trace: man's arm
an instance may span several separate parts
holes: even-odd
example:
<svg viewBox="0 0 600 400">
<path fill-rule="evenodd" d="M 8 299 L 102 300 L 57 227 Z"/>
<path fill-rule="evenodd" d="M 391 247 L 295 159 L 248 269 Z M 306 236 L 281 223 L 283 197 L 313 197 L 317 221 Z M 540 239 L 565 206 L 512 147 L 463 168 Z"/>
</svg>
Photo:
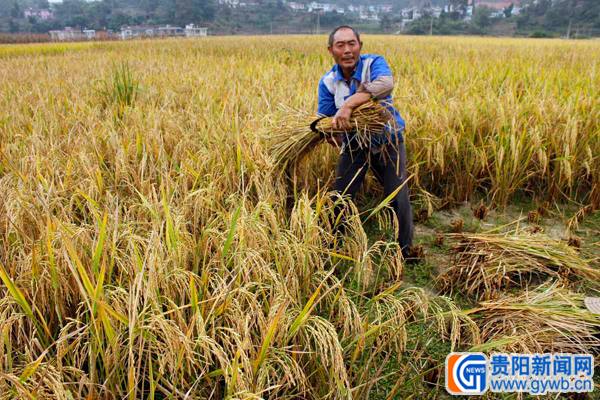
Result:
<svg viewBox="0 0 600 400">
<path fill-rule="evenodd" d="M 322 115 L 328 116 L 332 116 L 336 114 L 337 109 L 336 109 L 334 96 L 329 90 L 325 84 L 323 78 L 319 81 L 318 92 L 318 113 Z"/>
<path fill-rule="evenodd" d="M 358 92 L 348 98 L 340 108 L 335 115 L 332 121 L 332 125 L 334 129 L 351 130 L 350 117 L 354 109 L 370 100 L 371 98 L 371 94 L 365 92 L 361 93 Z"/>
<path fill-rule="evenodd" d="M 374 59 L 371 65 L 369 82 L 362 83 L 357 90 L 357 92 L 365 92 L 371 94 L 372 97 L 376 99 L 384 99 L 392 93 L 394 87 L 394 83 L 391 69 L 383 57 L 377 55 Z"/>
<path fill-rule="evenodd" d="M 336 114 L 336 110 L 334 95 L 329 91 L 322 78 L 319 83 L 318 90 L 318 114 L 329 116 L 332 116 Z M 331 145 L 339 148 L 342 144 L 343 140 L 340 134 L 332 137 L 330 136 L 326 136 L 326 141 Z"/>
<path fill-rule="evenodd" d="M 392 76 L 381 76 L 370 82 L 361 84 L 357 90 L 357 92 L 365 93 L 369 93 L 372 97 L 372 98 L 380 100 L 385 98 L 391 94 L 393 90 L 394 86 L 393 80 Z"/>
</svg>

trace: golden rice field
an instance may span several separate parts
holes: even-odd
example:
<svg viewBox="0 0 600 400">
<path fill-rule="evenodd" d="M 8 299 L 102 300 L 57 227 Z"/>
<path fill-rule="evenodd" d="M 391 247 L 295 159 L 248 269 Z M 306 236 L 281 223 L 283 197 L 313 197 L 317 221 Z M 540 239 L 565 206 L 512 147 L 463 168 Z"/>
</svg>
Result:
<svg viewBox="0 0 600 400">
<path fill-rule="evenodd" d="M 413 207 L 419 222 L 415 239 L 427 248 L 426 262 L 406 267 L 391 236 L 395 222 L 380 201 L 381 188 L 372 178 L 352 209 L 344 239 L 337 238 L 329 220 L 334 207 L 327 193 L 337 157 L 336 149 L 321 144 L 285 179 L 271 156 L 269 136 L 285 128 L 291 110 L 316 111 L 317 80 L 333 65 L 322 36 L 270 36 L 99 43 L 0 46 L 0 399 L 376 399 L 437 398 L 444 393 L 443 360 L 450 350 L 599 352 L 600 317 L 583 308 L 583 295 L 593 293 L 600 279 L 598 213 L 600 198 L 600 42 L 594 41 L 365 36 L 363 52 L 384 54 L 395 74 L 394 102 L 407 122 L 406 140 Z M 481 203 L 483 222 L 453 221 L 451 228 L 433 225 L 432 220 L 466 202 Z M 567 233 L 587 226 L 582 249 L 551 234 L 558 221 L 570 224 Z M 501 219 L 518 198 L 536 207 L 516 225 Z M 564 204 L 579 212 L 556 219 Z M 434 271 L 423 280 L 426 267 Z"/>
</svg>

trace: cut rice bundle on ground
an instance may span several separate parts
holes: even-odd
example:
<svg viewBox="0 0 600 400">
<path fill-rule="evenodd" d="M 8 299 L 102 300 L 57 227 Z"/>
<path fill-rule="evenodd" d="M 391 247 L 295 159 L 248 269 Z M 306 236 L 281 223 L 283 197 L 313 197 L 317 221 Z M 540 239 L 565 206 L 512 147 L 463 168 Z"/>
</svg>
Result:
<svg viewBox="0 0 600 400">
<path fill-rule="evenodd" d="M 369 146 L 371 135 L 384 135 L 384 128 L 390 121 L 391 114 L 382 104 L 371 100 L 356 108 L 353 112 L 350 121 L 354 131 L 350 132 L 332 128 L 333 117 L 323 117 L 316 122 L 314 114 L 288 108 L 283 108 L 286 118 L 279 122 L 274 132 L 269 132 L 270 151 L 276 171 L 283 172 L 294 165 L 328 135 L 357 133 L 357 142 L 359 146 Z M 310 129 L 313 123 L 316 131 Z"/>
<path fill-rule="evenodd" d="M 520 353 L 541 353 L 548 352 L 581 353 L 597 352 L 600 348 L 600 316 L 589 312 L 584 305 L 584 296 L 570 291 L 556 284 L 545 284 L 535 289 L 515 295 L 507 295 L 493 301 L 481 302 L 479 308 L 472 311 L 471 316 L 480 328 L 483 345 L 472 348 L 473 351 L 489 351 L 493 350 Z"/>
<path fill-rule="evenodd" d="M 593 282 L 600 282 L 600 270 L 591 266 L 571 246 L 543 235 L 525 235 L 514 232 L 510 234 L 449 234 L 445 237 L 455 244 L 452 250 L 453 258 L 450 267 L 438 278 L 438 284 L 444 293 L 461 293 L 481 299 L 492 299 L 499 290 L 515 287 L 526 287 L 535 279 L 543 279 L 552 278 L 571 281 L 583 278 Z"/>
</svg>

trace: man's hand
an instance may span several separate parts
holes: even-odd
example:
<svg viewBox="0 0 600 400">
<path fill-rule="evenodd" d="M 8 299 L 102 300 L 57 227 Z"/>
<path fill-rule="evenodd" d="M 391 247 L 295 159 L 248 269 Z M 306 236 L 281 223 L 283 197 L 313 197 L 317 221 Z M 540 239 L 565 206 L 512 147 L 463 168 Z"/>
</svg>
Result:
<svg viewBox="0 0 600 400">
<path fill-rule="evenodd" d="M 343 140 L 343 134 L 337 134 L 330 136 L 326 136 L 326 142 L 333 146 L 339 148 L 342 146 Z"/>
<path fill-rule="evenodd" d="M 332 125 L 335 130 L 341 130 L 348 131 L 352 129 L 350 122 L 350 118 L 352 113 L 352 108 L 344 104 L 338 111 L 335 115 L 332 121 Z"/>
</svg>

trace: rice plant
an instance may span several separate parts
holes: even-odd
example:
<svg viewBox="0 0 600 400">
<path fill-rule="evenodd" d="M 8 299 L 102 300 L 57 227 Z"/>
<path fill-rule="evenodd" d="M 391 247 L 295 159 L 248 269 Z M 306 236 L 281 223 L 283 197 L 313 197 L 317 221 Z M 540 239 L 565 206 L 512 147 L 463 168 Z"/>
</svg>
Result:
<svg viewBox="0 0 600 400">
<path fill-rule="evenodd" d="M 480 320 L 481 333 L 473 321 L 486 316 L 461 310 L 451 298 L 405 284 L 397 243 L 367 235 L 365 221 L 392 232 L 394 222 L 376 207 L 364 222 L 356 204 L 349 203 L 346 235 L 339 239 L 332 222 L 334 204 L 326 186 L 333 174 L 337 153 L 331 146 L 316 146 L 296 166 L 293 186 L 284 184 L 274 172 L 291 165 L 311 146 L 283 145 L 275 158 L 270 141 L 300 121 L 304 133 L 315 115 L 317 80 L 331 65 L 323 37 L 282 37 L 226 37 L 184 41 L 173 40 L 0 47 L 0 329 L 0 398 L 212 399 L 245 398 L 368 399 L 416 388 L 433 363 L 420 344 L 431 339 L 413 335 L 422 326 L 450 349 L 465 349 L 508 334 L 513 321 L 496 333 L 490 320 Z M 412 185 L 427 216 L 439 207 L 483 194 L 497 208 L 517 194 L 557 201 L 569 199 L 598 208 L 600 172 L 598 43 L 509 39 L 366 37 L 365 50 L 385 55 L 396 77 L 395 104 L 407 121 L 405 136 Z M 594 267 L 553 242 L 533 238 L 473 237 L 464 246 L 503 249 L 533 265 L 540 275 L 597 278 Z M 464 283 L 476 293 L 505 288 L 494 256 L 467 280 L 455 269 L 454 287 Z M 542 321 L 532 316 L 537 343 L 591 344 L 550 315 L 549 326 L 561 329 L 559 336 L 543 330 Z M 554 309 L 569 322 L 582 315 L 586 334 L 594 328 L 588 317 L 562 300 Z M 519 265 L 507 263 L 510 281 L 518 284 Z M 277 104 L 305 112 L 311 118 L 282 113 Z M 530 295 L 540 307 L 555 300 Z M 379 190 L 373 180 L 367 180 L 367 190 Z M 519 313 L 529 312 L 521 298 Z"/>
<path fill-rule="evenodd" d="M 102 99 L 102 104 L 106 107 L 112 104 L 116 107 L 116 115 L 118 119 L 122 118 L 126 108 L 133 105 L 140 90 L 140 86 L 131 69 L 128 63 L 123 63 L 114 66 L 110 78 L 100 82 L 99 93 Z"/>
</svg>

